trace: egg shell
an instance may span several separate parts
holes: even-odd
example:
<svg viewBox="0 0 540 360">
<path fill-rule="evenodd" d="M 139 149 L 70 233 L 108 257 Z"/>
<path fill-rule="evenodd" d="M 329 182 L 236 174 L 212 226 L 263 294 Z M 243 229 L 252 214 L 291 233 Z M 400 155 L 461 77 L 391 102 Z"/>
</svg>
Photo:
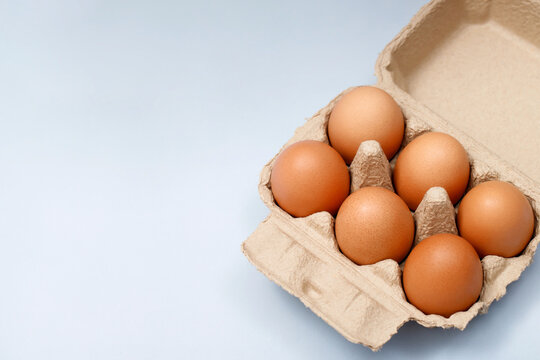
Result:
<svg viewBox="0 0 540 360">
<path fill-rule="evenodd" d="M 457 203 L 464 193 L 468 183 L 470 171 L 469 159 L 467 153 L 461 144 L 453 137 L 447 134 L 439 132 L 429 132 L 416 138 L 405 147 L 398 155 L 393 174 L 393 182 L 397 193 L 407 204 L 411 210 L 415 210 L 420 203 L 425 193 L 432 187 L 443 187 L 447 192 L 453 204 Z"/>
<path fill-rule="evenodd" d="M 405 263 L 403 271 L 403 286 L 408 300 L 425 314 L 436 314 L 447 317 L 459 311 L 465 311 L 478 299 L 483 285 L 483 274 L 482 265 L 476 251 L 469 242 L 459 236 L 452 234 L 443 233 L 435 235 L 425 239 L 413 248 Z"/>
<path fill-rule="evenodd" d="M 392 158 L 401 145 L 404 133 L 404 121 L 401 109 L 390 95 L 383 90 L 370 86 L 360 86 L 349 92 L 342 97 L 333 109 L 328 122 L 328 136 L 330 143 L 343 157 L 348 165 L 352 162 L 358 148 L 363 141 L 370 140 L 376 140 L 381 146 L 388 159 Z"/>
<path fill-rule="evenodd" d="M 392 259 L 400 263 L 409 252 L 414 238 L 414 221 L 412 215 L 403 200 L 391 191 L 381 187 L 363 187 L 350 195 L 343 203 L 336 218 L 335 229 L 337 243 L 343 254 L 355 263 L 361 265 L 369 265 L 385 259 Z"/>
<path fill-rule="evenodd" d="M 512 184 L 501 181 L 488 181 L 480 184 L 470 190 L 463 198 L 459 205 L 457 218 L 460 235 L 470 242 L 481 257 L 488 255 L 497 255 L 503 257 L 513 257 L 522 252 L 529 242 L 534 232 L 534 214 L 530 204 L 524 195 Z"/>
<path fill-rule="evenodd" d="M 276 202 L 283 210 L 296 217 L 304 217 L 320 211 L 327 211 L 333 215 L 337 214 L 338 209 L 349 193 L 350 181 L 349 171 L 344 161 L 337 151 L 323 142 L 308 140 L 295 143 L 283 150 L 276 160 L 270 179 L 271 188 Z"/>
</svg>

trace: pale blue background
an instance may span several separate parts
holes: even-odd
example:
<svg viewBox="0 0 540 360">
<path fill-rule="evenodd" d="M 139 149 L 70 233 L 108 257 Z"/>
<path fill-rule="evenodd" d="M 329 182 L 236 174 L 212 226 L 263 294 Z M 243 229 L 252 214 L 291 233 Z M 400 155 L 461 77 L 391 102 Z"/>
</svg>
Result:
<svg viewBox="0 0 540 360">
<path fill-rule="evenodd" d="M 268 213 L 257 194 L 258 173 L 300 124 L 338 93 L 351 85 L 374 83 L 374 62 L 379 52 L 408 21 L 424 1 L 270 1 L 219 2 L 129 1 L 1 1 L 0 11 L 0 359 L 117 359 L 266 358 L 270 359 L 449 358 L 523 358 L 539 354 L 538 325 L 540 318 L 540 267 L 533 264 L 488 315 L 476 318 L 465 331 L 426 329 L 410 322 L 378 353 L 350 343 L 291 296 L 260 274 L 240 253 L 240 244 Z"/>
</svg>

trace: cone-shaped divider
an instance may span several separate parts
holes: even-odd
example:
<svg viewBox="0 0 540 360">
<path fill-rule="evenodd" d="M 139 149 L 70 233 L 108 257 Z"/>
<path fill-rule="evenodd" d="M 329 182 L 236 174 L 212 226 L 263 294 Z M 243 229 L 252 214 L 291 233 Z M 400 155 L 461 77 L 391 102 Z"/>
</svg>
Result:
<svg viewBox="0 0 540 360">
<path fill-rule="evenodd" d="M 404 137 L 402 146 L 404 147 L 417 137 L 427 132 L 431 131 L 431 127 L 423 121 L 415 117 L 409 117 L 407 120 Z"/>
<path fill-rule="evenodd" d="M 486 164 L 478 160 L 471 161 L 470 177 L 468 186 L 467 191 L 479 184 L 486 181 L 497 180 L 501 177 L 499 175 L 496 171 Z"/>
<path fill-rule="evenodd" d="M 416 226 L 416 231 L 414 245 L 418 244 L 419 242 L 428 237 L 440 233 L 447 233 L 458 234 L 455 219 L 455 211 L 452 203 L 445 189 L 441 187 L 431 187 L 426 193 L 414 214 Z"/>
<path fill-rule="evenodd" d="M 383 187 L 392 191 L 393 189 L 391 178 L 391 171 L 389 162 L 379 143 L 374 140 L 369 140 L 361 143 L 358 149 L 353 161 L 350 166 L 351 182 L 351 193 L 363 187 L 370 186 L 376 186 Z"/>
</svg>

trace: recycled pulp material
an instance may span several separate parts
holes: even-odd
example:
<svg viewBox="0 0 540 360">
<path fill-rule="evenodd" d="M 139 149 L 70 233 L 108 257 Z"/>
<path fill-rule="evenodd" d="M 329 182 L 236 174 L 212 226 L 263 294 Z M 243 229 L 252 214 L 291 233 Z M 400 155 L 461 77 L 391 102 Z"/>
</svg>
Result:
<svg viewBox="0 0 540 360">
<path fill-rule="evenodd" d="M 456 313 L 447 318 L 437 315 L 426 315 L 407 302 L 401 283 L 401 267 L 394 260 L 385 260 L 369 266 L 357 266 L 338 250 L 333 230 L 334 218 L 324 211 L 304 218 L 293 218 L 275 204 L 269 184 L 274 158 L 262 170 L 259 187 L 261 198 L 272 212 L 242 245 L 243 252 L 252 263 L 269 278 L 297 297 L 308 307 L 349 340 L 377 350 L 407 321 L 413 320 L 427 327 L 453 327 L 464 329 L 473 317 L 488 310 L 490 304 L 505 295 L 507 285 L 516 280 L 531 262 L 539 241 L 538 230 L 540 168 L 535 164 L 540 150 L 540 93 L 540 1 L 468 0 L 435 0 L 423 7 L 379 56 L 376 66 L 378 86 L 390 93 L 402 108 L 406 121 L 406 129 L 403 147 L 418 135 L 428 131 L 441 131 L 456 137 L 467 150 L 471 163 L 469 188 L 483 181 L 497 179 L 513 183 L 527 196 L 536 214 L 535 236 L 521 255 L 513 258 L 488 256 L 483 259 L 484 285 L 479 300 L 466 311 Z M 416 229 L 415 244 L 430 235 L 441 232 L 456 232 L 455 211 L 443 188 L 431 188 L 414 214 Z M 353 189 L 365 186 L 382 186 L 391 189 L 390 170 L 396 158 L 389 165 L 376 141 L 362 143 L 350 168 Z M 326 131 L 329 115 L 341 94 L 298 129 L 286 146 L 301 140 L 311 139 L 328 142 Z"/>
</svg>

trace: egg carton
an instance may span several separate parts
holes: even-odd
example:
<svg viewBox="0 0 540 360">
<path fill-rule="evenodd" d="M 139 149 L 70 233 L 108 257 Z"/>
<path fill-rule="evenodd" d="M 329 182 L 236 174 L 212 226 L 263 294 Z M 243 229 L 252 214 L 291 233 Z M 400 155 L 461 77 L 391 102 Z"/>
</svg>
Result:
<svg viewBox="0 0 540 360">
<path fill-rule="evenodd" d="M 299 299 L 315 313 L 350 341 L 378 351 L 407 321 L 415 321 L 426 327 L 457 328 L 463 330 L 476 315 L 487 312 L 491 303 L 504 295 L 509 284 L 517 279 L 531 262 L 539 241 L 538 230 L 540 168 L 535 161 L 540 149 L 538 140 L 540 119 L 540 1 L 466 0 L 435 0 L 424 6 L 404 29 L 390 42 L 379 56 L 376 64 L 377 86 L 391 94 L 402 109 L 405 119 L 405 136 L 400 150 L 416 137 L 428 131 L 440 131 L 456 137 L 467 151 L 471 166 L 470 178 L 467 190 L 484 181 L 499 180 L 510 182 L 519 188 L 531 203 L 535 216 L 535 231 L 532 239 L 521 255 L 511 258 L 489 256 L 483 257 L 484 285 L 478 301 L 466 311 L 458 312 L 447 318 L 437 315 L 426 315 L 407 301 L 402 286 L 401 277 L 402 265 L 390 259 L 371 265 L 356 265 L 340 252 L 334 234 L 334 219 L 327 211 L 295 219 L 276 205 L 270 187 L 270 175 L 277 155 L 262 169 L 259 186 L 260 197 L 270 210 L 270 214 L 241 246 L 244 254 L 262 273 Z M 414 214 L 416 232 L 414 245 L 428 236 L 441 232 L 457 233 L 455 218 L 459 204 L 454 207 L 444 189 L 436 187 L 429 190 Z M 377 141 L 367 141 L 361 144 L 349 169 L 351 176 L 351 192 L 363 186 L 381 186 L 392 190 L 391 172 L 398 155 L 389 163 Z M 281 150 L 295 142 L 309 139 L 328 143 L 327 126 L 329 116 L 336 102 L 352 87 L 339 95 L 296 130 L 294 135 Z"/>
</svg>

